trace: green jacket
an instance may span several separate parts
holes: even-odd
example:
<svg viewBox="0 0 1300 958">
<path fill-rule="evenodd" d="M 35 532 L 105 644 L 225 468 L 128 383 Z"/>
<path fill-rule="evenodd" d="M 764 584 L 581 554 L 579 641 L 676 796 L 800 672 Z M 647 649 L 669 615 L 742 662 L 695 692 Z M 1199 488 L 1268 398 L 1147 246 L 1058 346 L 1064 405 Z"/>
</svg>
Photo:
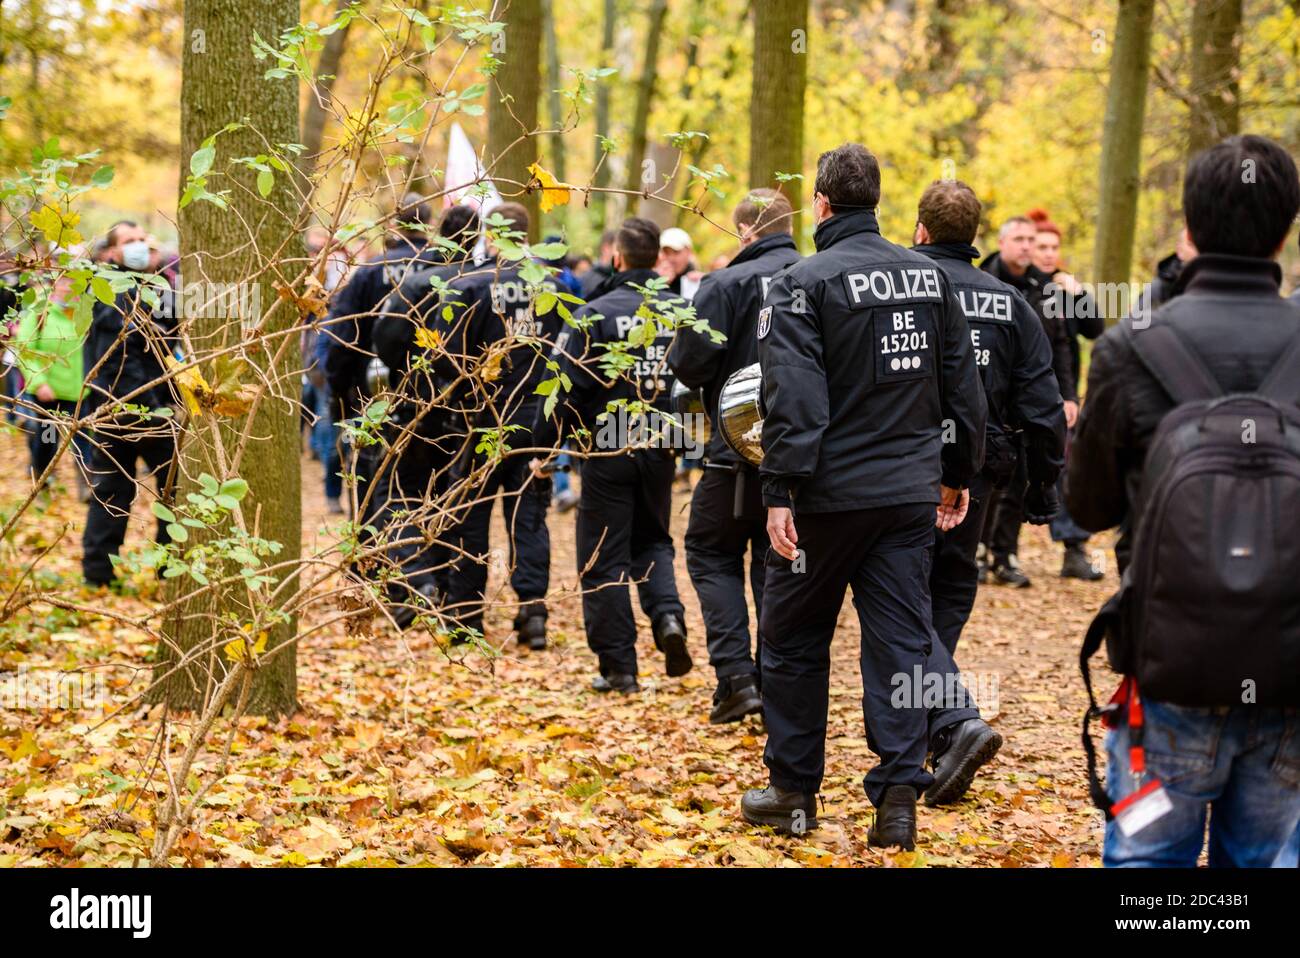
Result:
<svg viewBox="0 0 1300 958">
<path fill-rule="evenodd" d="M 85 395 L 82 355 L 83 334 L 78 333 L 72 316 L 54 304 L 50 305 L 43 318 L 30 314 L 23 316 L 10 347 L 18 357 L 18 365 L 25 381 L 25 392 L 34 394 L 40 385 L 48 383 L 58 400 L 76 401 Z"/>
</svg>

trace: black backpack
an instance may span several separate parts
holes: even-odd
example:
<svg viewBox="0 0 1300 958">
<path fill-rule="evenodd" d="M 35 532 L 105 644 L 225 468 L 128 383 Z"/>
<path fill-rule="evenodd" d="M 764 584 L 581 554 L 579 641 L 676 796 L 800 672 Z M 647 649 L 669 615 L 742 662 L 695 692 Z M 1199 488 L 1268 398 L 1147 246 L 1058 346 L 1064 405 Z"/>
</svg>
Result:
<svg viewBox="0 0 1300 958">
<path fill-rule="evenodd" d="M 1088 630 L 1080 658 L 1091 707 L 1083 727 L 1092 779 L 1095 766 L 1087 720 L 1102 714 L 1094 700 L 1087 662 L 1105 640 L 1111 668 L 1134 679 L 1143 697 L 1183 706 L 1218 707 L 1253 703 L 1265 706 L 1300 706 L 1300 405 L 1300 336 L 1293 340 L 1255 392 L 1225 395 L 1201 360 L 1168 323 L 1137 332 L 1123 327 L 1139 360 L 1177 405 L 1161 420 L 1146 455 L 1134 514 L 1141 516 L 1120 591 L 1105 604 Z"/>
</svg>

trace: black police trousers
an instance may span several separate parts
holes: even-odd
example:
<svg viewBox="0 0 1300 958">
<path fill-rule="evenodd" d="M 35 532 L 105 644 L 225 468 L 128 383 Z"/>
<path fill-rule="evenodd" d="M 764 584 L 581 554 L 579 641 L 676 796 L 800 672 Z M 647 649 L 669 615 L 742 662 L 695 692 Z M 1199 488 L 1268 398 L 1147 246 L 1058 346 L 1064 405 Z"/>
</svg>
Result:
<svg viewBox="0 0 1300 958">
<path fill-rule="evenodd" d="M 675 462 L 670 450 L 648 449 L 615 456 L 593 458 L 584 463 L 576 527 L 577 563 L 583 594 L 584 625 L 589 646 L 597 656 L 601 674 L 637 674 L 636 627 L 629 594 L 629 583 L 636 582 L 641 608 L 652 621 L 665 614 L 684 614 L 673 570 L 674 548 L 669 530 Z"/>
<path fill-rule="evenodd" d="M 765 555 L 769 547 L 759 474 L 744 466 L 739 474 L 734 469 L 706 465 L 693 493 L 690 516 L 685 537 L 686 565 L 702 609 L 710 662 L 718 678 L 757 674 L 751 644 L 745 586 L 745 557 L 749 554 L 749 581 L 756 610 L 761 610 Z M 741 497 L 738 517 L 736 497 L 738 483 Z"/>
<path fill-rule="evenodd" d="M 448 471 L 451 455 L 435 440 L 416 433 L 410 436 L 398 455 L 392 459 L 378 480 L 376 492 L 381 498 L 374 522 L 391 545 L 387 552 L 388 561 L 400 571 L 401 579 L 388 587 L 393 601 L 408 601 L 415 592 L 429 584 L 446 594 L 451 553 L 448 545 L 455 530 L 445 517 L 426 509 L 431 501 L 440 500 L 448 487 Z M 391 438 L 395 443 L 401 436 L 395 433 Z"/>
<path fill-rule="evenodd" d="M 503 520 L 507 533 L 511 585 L 521 605 L 538 614 L 546 614 L 543 602 L 549 586 L 550 562 L 550 540 L 546 520 L 551 488 L 551 480 L 532 477 L 527 456 L 513 454 L 493 469 L 482 484 L 468 493 L 473 503 L 451 536 L 456 553 L 447 578 L 448 611 L 465 627 L 482 631 L 483 605 L 488 579 L 490 524 L 495 496 L 501 494 Z"/>
<path fill-rule="evenodd" d="M 171 501 L 171 489 L 166 487 L 175 450 L 173 437 L 168 433 L 158 433 L 158 426 L 149 426 L 149 432 L 138 436 L 124 435 L 118 431 L 98 433 L 91 457 L 90 478 L 94 492 L 90 502 L 82 538 L 83 550 L 82 566 L 85 579 L 93 585 L 106 585 L 114 579 L 114 569 L 110 557 L 118 554 L 125 539 L 131 510 L 136 494 L 136 472 L 138 460 L 144 461 L 157 488 L 160 500 Z M 155 542 L 162 544 L 170 542 L 165 521 L 158 519 Z"/>
<path fill-rule="evenodd" d="M 1023 518 L 1024 500 L 1027 489 L 1027 473 L 1023 454 L 1010 481 L 1005 488 L 992 491 L 984 522 L 982 539 L 991 555 L 991 562 L 1004 561 L 1008 556 L 1018 553 L 1018 544 Z"/>
<path fill-rule="evenodd" d="M 904 784 L 923 792 L 934 780 L 925 767 L 930 734 L 979 715 L 977 710 L 964 703 L 965 691 L 951 658 L 933 630 L 929 583 L 936 506 L 921 503 L 833 513 L 795 513 L 800 557 L 792 562 L 769 550 L 760 626 L 762 646 L 762 697 L 768 736 L 764 757 L 773 786 L 810 794 L 819 791 L 823 778 L 832 640 L 846 588 L 851 588 L 860 623 L 864 718 L 868 745 L 881 761 L 863 778 L 866 795 L 878 806 L 887 787 Z M 937 688 L 944 696 L 944 704 L 937 708 L 926 693 Z"/>
<path fill-rule="evenodd" d="M 962 631 L 971 614 L 978 588 L 978 566 L 975 558 L 990 501 L 991 487 L 981 476 L 972 485 L 968 514 L 960 525 L 946 533 L 935 529 L 934 556 L 930 578 L 934 629 L 940 641 L 950 655 L 954 655 Z"/>
</svg>

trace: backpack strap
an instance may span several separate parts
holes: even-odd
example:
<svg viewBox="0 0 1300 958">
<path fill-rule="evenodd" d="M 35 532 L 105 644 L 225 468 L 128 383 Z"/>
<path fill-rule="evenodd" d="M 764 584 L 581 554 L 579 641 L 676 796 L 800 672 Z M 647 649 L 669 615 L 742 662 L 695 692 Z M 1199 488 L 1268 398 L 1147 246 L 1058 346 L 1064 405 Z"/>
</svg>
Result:
<svg viewBox="0 0 1300 958">
<path fill-rule="evenodd" d="M 1219 398 L 1223 391 L 1200 358 L 1175 331 L 1169 323 L 1161 323 L 1139 331 L 1124 325 L 1130 343 L 1142 364 L 1160 384 L 1177 405 L 1199 400 Z"/>
<path fill-rule="evenodd" d="M 1290 405 L 1300 404 L 1300 333 L 1298 333 L 1262 382 L 1256 392 L 1268 399 Z"/>
</svg>

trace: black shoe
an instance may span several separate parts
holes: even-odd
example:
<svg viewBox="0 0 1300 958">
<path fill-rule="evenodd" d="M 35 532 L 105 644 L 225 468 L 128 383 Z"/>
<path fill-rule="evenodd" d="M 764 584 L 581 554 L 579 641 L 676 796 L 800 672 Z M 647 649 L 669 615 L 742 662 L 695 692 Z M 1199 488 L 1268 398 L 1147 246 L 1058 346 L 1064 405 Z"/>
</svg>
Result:
<svg viewBox="0 0 1300 958">
<path fill-rule="evenodd" d="M 993 759 L 1003 743 L 1002 736 L 981 719 L 975 718 L 941 730 L 933 751 L 932 766 L 935 782 L 925 791 L 924 804 L 935 806 L 959 801 L 966 793 L 979 769 Z"/>
<path fill-rule="evenodd" d="M 1104 577 L 1103 573 L 1091 563 L 1081 547 L 1077 545 L 1067 545 L 1064 554 L 1063 564 L 1060 575 L 1064 578 L 1069 577 L 1080 579 L 1086 581 L 1098 581 Z"/>
<path fill-rule="evenodd" d="M 1016 555 L 1009 555 L 1005 559 L 995 561 L 992 570 L 993 579 L 998 583 L 1018 588 L 1026 588 L 1031 586 L 1031 580 L 1021 571 Z"/>
<path fill-rule="evenodd" d="M 745 715 L 761 713 L 762 703 L 755 677 L 751 675 L 741 675 L 720 679 L 714 698 L 714 705 L 709 718 L 711 724 L 722 724 L 740 721 Z"/>
<path fill-rule="evenodd" d="M 624 694 L 640 692 L 640 688 L 635 675 L 622 673 L 611 673 L 607 675 L 599 675 L 592 681 L 592 690 L 602 693 L 615 691 Z"/>
<path fill-rule="evenodd" d="M 665 654 L 666 674 L 671 677 L 678 677 L 686 674 L 692 669 L 693 664 L 686 645 L 686 632 L 684 623 L 678 614 L 668 613 L 658 617 L 653 626 L 653 634 L 656 647 Z"/>
<path fill-rule="evenodd" d="M 772 785 L 766 788 L 747 790 L 742 799 L 741 807 L 743 818 L 752 824 L 769 826 L 787 835 L 801 836 L 818 827 L 815 794 L 781 790 Z"/>
<path fill-rule="evenodd" d="M 438 601 L 437 588 L 433 583 L 428 583 L 418 588 L 415 595 L 411 596 L 403 604 L 392 607 L 391 614 L 399 629 L 404 630 L 410 627 L 419 615 L 436 605 Z M 423 610 L 416 606 L 424 606 Z"/>
<path fill-rule="evenodd" d="M 917 793 L 915 788 L 905 785 L 897 785 L 886 788 L 882 801 L 876 812 L 875 820 L 868 832 L 867 840 L 869 845 L 875 847 L 895 847 L 907 851 L 914 851 L 917 834 L 916 803 Z"/>
<path fill-rule="evenodd" d="M 547 613 L 544 605 L 537 603 L 531 603 L 521 609 L 514 622 L 514 626 L 519 644 L 524 645 L 533 650 L 544 650 L 547 645 L 546 633 Z"/>
</svg>

